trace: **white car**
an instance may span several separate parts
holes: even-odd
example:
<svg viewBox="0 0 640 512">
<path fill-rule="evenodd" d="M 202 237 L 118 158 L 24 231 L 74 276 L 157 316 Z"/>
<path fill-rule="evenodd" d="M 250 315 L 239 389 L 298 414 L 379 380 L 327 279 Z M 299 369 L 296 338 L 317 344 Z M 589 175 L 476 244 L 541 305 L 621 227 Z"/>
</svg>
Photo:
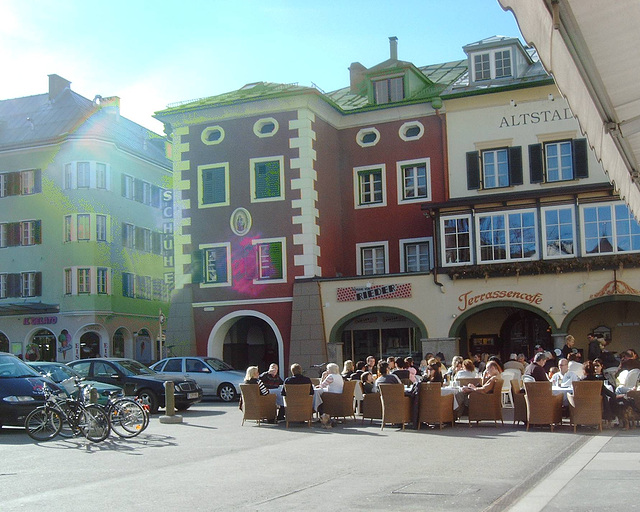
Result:
<svg viewBox="0 0 640 512">
<path fill-rule="evenodd" d="M 219 359 L 211 357 L 170 357 L 161 360 L 151 366 L 153 370 L 166 374 L 178 374 L 196 381 L 201 388 L 205 397 L 218 397 L 226 402 L 236 400 L 240 395 L 240 384 L 244 381 L 245 373 L 233 369 L 230 365 Z"/>
</svg>

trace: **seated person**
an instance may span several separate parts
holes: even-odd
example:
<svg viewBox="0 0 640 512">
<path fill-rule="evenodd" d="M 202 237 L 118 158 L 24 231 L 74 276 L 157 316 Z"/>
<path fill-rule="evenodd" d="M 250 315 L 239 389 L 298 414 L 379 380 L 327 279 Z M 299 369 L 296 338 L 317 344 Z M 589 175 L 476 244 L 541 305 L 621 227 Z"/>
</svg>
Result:
<svg viewBox="0 0 640 512">
<path fill-rule="evenodd" d="M 548 382 L 547 374 L 544 369 L 544 365 L 546 361 L 546 356 L 544 351 L 540 351 L 535 354 L 533 361 L 526 367 L 524 376 L 528 376 L 532 377 L 536 381 Z"/>
<path fill-rule="evenodd" d="M 577 374 L 569 370 L 569 364 L 568 360 L 563 358 L 558 363 L 559 372 L 555 373 L 551 378 L 552 385 L 555 386 L 566 388 L 572 387 L 573 381 L 580 380 Z"/>
<path fill-rule="evenodd" d="M 391 373 L 395 374 L 401 381 L 404 379 L 410 379 L 410 372 L 406 368 L 405 358 L 399 357 L 395 358 L 395 365 L 396 367 Z"/>
<path fill-rule="evenodd" d="M 576 374 L 579 379 L 584 376 L 583 365 L 579 360 L 579 353 L 573 353 L 573 352 L 567 356 L 568 366 L 568 370 Z"/>
<path fill-rule="evenodd" d="M 396 375 L 389 373 L 389 367 L 388 363 L 383 361 L 378 364 L 378 372 L 379 376 L 376 380 L 374 386 L 374 392 L 379 392 L 378 384 L 403 384 L 400 380 Z"/>
<path fill-rule="evenodd" d="M 360 381 L 361 380 L 363 391 L 364 394 L 373 393 L 374 391 L 374 382 L 373 375 L 367 371 L 362 374 Z"/>
<path fill-rule="evenodd" d="M 468 395 L 472 393 L 477 393 L 490 394 L 495 392 L 495 385 L 501 374 L 501 367 L 494 361 L 489 361 L 486 366 L 485 370 L 485 374 L 483 377 L 483 382 L 481 386 L 475 386 L 474 384 L 470 384 L 462 388 L 462 392 Z"/>
<path fill-rule="evenodd" d="M 442 368 L 440 361 L 435 357 L 428 360 L 427 372 L 423 377 L 422 382 L 437 382 L 444 383 L 444 378 L 441 370 Z"/>
<path fill-rule="evenodd" d="M 463 360 L 462 356 L 457 355 L 452 358 L 451 365 L 445 374 L 445 377 L 450 381 L 455 379 L 457 373 L 463 369 Z"/>
<path fill-rule="evenodd" d="M 283 381 L 280 377 L 278 373 L 279 368 L 277 364 L 273 363 L 269 367 L 268 371 L 262 373 L 259 377 L 260 379 L 268 389 L 275 389 L 282 385 Z"/>
<path fill-rule="evenodd" d="M 412 382 L 416 382 L 417 369 L 414 366 L 413 359 L 412 357 L 409 357 L 405 358 L 405 363 L 406 368 L 409 372 L 409 378 Z"/>
<path fill-rule="evenodd" d="M 315 388 L 331 393 L 342 393 L 344 384 L 344 380 L 340 374 L 338 365 L 334 363 L 328 363 L 325 372 L 323 373 L 320 384 Z"/>
<path fill-rule="evenodd" d="M 346 360 L 343 366 L 343 370 L 341 374 L 344 380 L 345 379 L 349 379 L 351 375 L 355 371 L 354 364 L 352 360 Z"/>
<path fill-rule="evenodd" d="M 351 380 L 361 380 L 361 377 L 365 370 L 366 363 L 361 360 L 356 363 L 355 369 L 356 368 L 355 372 L 350 375 L 349 378 Z"/>
<path fill-rule="evenodd" d="M 466 378 L 477 378 L 476 367 L 471 359 L 465 359 L 462 364 L 462 369 L 457 372 L 455 376 L 455 380 Z"/>
<path fill-rule="evenodd" d="M 268 395 L 269 393 L 267 388 L 259 377 L 259 370 L 257 366 L 249 366 L 246 371 L 244 382 L 247 384 L 256 384 L 259 386 L 260 394 L 263 395 Z"/>
<path fill-rule="evenodd" d="M 309 394 L 313 394 L 313 387 L 312 382 L 310 378 L 303 375 L 301 364 L 295 363 L 290 366 L 291 376 L 284 380 L 284 385 L 290 384 L 294 385 L 299 384 L 309 384 Z M 287 394 L 285 392 L 283 388 L 282 394 L 283 396 Z"/>
</svg>

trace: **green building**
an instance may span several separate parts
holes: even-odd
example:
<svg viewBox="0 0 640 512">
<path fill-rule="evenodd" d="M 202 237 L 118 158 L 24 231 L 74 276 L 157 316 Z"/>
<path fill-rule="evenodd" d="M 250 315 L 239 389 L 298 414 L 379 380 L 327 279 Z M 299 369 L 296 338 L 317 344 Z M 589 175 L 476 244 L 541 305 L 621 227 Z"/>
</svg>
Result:
<svg viewBox="0 0 640 512">
<path fill-rule="evenodd" d="M 147 362 L 158 359 L 161 310 L 166 309 L 173 284 L 171 165 L 165 154 L 165 139 L 120 115 L 118 97 L 88 99 L 72 91 L 68 79 L 49 74 L 49 93 L 0 101 L 0 350 L 20 355 L 26 359 L 67 361 L 94 356 L 124 356 Z"/>
</svg>

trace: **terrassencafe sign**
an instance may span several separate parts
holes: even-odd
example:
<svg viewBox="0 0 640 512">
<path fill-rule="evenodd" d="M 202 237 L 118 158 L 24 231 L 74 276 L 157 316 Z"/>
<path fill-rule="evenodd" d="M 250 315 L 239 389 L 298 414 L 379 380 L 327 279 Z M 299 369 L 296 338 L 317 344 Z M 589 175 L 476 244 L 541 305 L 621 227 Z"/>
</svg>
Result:
<svg viewBox="0 0 640 512">
<path fill-rule="evenodd" d="M 543 297 L 539 292 L 534 294 L 521 292 L 510 290 L 496 290 L 474 295 L 474 291 L 469 291 L 463 294 L 458 297 L 459 303 L 458 310 L 462 312 L 468 309 L 469 307 L 493 300 L 506 299 L 513 299 L 523 301 L 533 305 L 538 305 L 542 303 Z"/>
</svg>

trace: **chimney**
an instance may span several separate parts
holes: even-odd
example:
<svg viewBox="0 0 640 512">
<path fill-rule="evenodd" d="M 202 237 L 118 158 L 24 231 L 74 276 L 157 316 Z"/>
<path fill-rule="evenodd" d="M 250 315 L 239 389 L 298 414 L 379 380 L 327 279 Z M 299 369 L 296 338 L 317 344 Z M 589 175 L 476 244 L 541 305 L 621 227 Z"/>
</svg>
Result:
<svg viewBox="0 0 640 512">
<path fill-rule="evenodd" d="M 350 65 L 349 69 L 350 73 L 350 91 L 354 93 L 358 91 L 359 86 L 362 81 L 367 70 L 368 69 L 358 62 L 355 62 Z"/>
<path fill-rule="evenodd" d="M 49 100 L 54 101 L 65 89 L 70 88 L 71 82 L 63 78 L 56 74 L 48 74 L 49 80 Z"/>
<path fill-rule="evenodd" d="M 100 108 L 106 112 L 114 115 L 119 119 L 120 111 L 120 98 L 117 96 L 112 96 L 108 97 L 101 97 L 99 101 Z"/>
<path fill-rule="evenodd" d="M 395 36 L 391 36 L 393 37 L 389 37 L 390 49 L 390 59 L 393 60 L 398 60 L 398 38 Z"/>
</svg>

